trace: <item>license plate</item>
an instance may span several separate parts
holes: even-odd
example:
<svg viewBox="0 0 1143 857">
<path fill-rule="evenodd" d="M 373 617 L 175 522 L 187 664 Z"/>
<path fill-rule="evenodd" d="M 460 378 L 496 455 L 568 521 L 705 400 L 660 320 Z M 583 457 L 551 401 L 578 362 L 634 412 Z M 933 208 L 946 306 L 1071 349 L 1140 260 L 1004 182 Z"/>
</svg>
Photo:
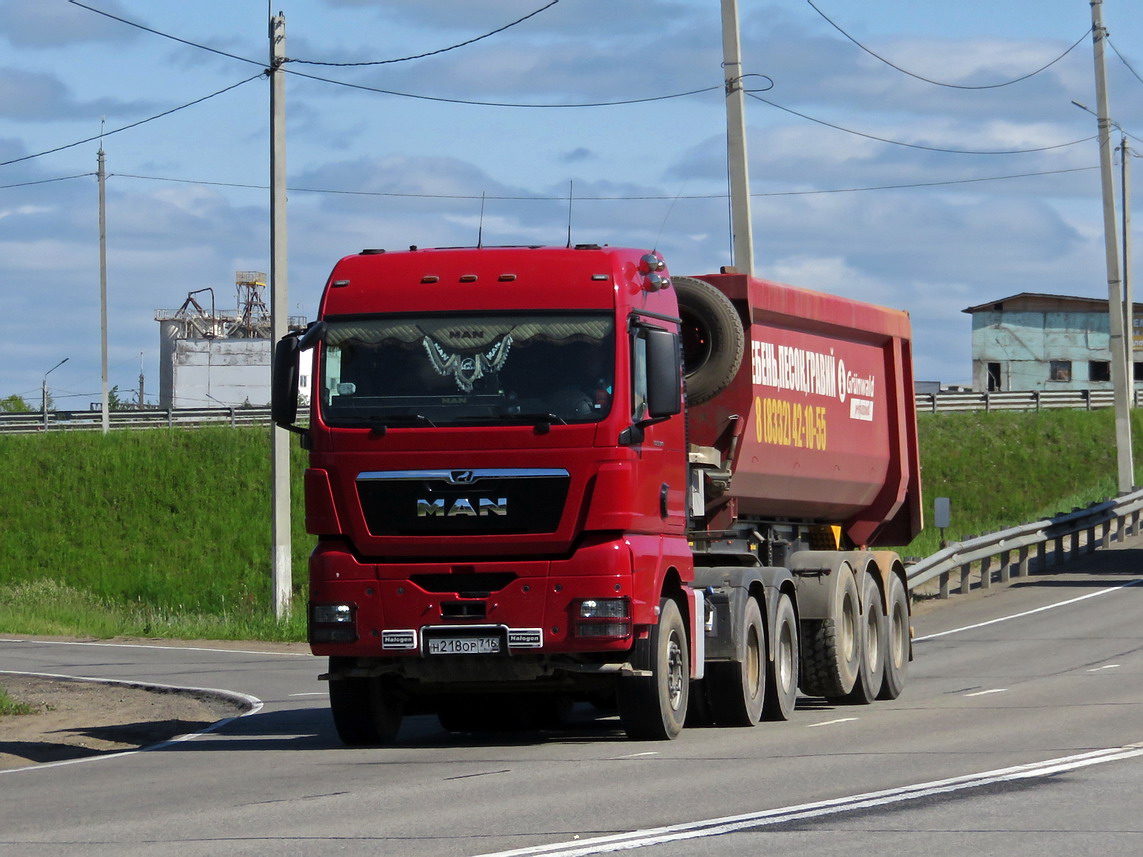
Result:
<svg viewBox="0 0 1143 857">
<path fill-rule="evenodd" d="M 497 636 L 445 636 L 426 639 L 427 652 L 431 655 L 495 654 L 501 653 L 501 638 Z"/>
</svg>

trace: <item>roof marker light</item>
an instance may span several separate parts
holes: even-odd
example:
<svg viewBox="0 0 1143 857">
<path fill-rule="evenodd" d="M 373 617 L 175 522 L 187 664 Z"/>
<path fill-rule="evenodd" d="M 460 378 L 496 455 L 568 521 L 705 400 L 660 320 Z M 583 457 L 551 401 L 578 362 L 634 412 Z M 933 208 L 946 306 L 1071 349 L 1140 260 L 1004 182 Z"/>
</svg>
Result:
<svg viewBox="0 0 1143 857">
<path fill-rule="evenodd" d="M 433 275 L 426 275 L 421 278 L 421 283 L 426 284 L 430 284 L 439 282 L 439 276 Z"/>
<path fill-rule="evenodd" d="M 463 283 L 476 282 L 478 278 L 476 274 L 463 274 L 459 276 L 459 281 Z"/>
<path fill-rule="evenodd" d="M 512 273 L 503 273 L 498 276 L 498 281 L 503 282 L 509 282 L 517 280 L 517 275 Z"/>
</svg>

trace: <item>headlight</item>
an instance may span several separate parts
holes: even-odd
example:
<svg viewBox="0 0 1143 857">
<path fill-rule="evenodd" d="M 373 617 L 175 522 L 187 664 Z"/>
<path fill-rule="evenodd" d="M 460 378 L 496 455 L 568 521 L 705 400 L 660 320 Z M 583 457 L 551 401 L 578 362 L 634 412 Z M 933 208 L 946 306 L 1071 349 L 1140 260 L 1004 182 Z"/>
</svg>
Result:
<svg viewBox="0 0 1143 857">
<path fill-rule="evenodd" d="M 630 637 L 632 633 L 630 603 L 627 598 L 611 598 L 607 599 L 586 599 L 579 601 L 576 608 L 575 635 L 581 638 L 602 638 L 619 639 Z"/>
</svg>

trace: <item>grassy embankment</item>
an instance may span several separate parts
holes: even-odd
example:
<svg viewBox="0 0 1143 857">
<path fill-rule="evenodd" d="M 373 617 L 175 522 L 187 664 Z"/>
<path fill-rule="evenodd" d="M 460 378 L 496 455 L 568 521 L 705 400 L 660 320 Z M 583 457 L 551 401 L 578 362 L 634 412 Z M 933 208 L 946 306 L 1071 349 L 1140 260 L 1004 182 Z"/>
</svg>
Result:
<svg viewBox="0 0 1143 857">
<path fill-rule="evenodd" d="M 266 430 L 216 428 L 193 430 L 154 430 L 108 434 L 70 433 L 0 437 L 0 507 L 5 511 L 0 543 L 0 633 L 233 639 L 303 640 L 306 558 L 312 543 L 302 524 L 300 479 L 304 455 L 295 449 L 294 611 L 290 621 L 280 627 L 270 614 L 268 444 Z M 926 516 L 936 496 L 951 497 L 954 523 L 945 536 L 954 540 L 1048 515 L 1109 496 L 1114 490 L 1113 413 L 1055 411 L 1042 413 L 922 415 L 920 421 Z M 921 557 L 936 550 L 939 534 L 931 528 L 901 553 Z"/>
</svg>

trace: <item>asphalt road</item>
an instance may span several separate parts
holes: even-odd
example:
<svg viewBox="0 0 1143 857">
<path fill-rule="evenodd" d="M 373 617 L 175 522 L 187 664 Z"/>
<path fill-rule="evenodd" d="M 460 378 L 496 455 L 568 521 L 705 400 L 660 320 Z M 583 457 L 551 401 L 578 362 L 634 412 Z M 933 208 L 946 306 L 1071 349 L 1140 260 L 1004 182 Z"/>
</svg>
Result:
<svg viewBox="0 0 1143 857">
<path fill-rule="evenodd" d="M 659 857 L 695 855 L 899 853 L 933 855 L 1138 855 L 1143 853 L 1143 561 L 1143 543 L 1074 563 L 1067 574 L 1036 577 L 990 593 L 965 596 L 915 616 L 916 657 L 902 698 L 861 708 L 802 699 L 792 721 L 749 729 L 691 729 L 670 743 L 630 743 L 611 719 L 586 719 L 566 731 L 523 735 L 451 736 L 431 718 L 409 718 L 395 748 L 346 750 L 334 738 L 318 661 L 308 656 L 161 647 L 0 641 L 0 669 L 143 681 L 237 691 L 260 699 L 261 709 L 204 735 L 147 752 L 0 772 L 0 857 L 35 855 L 322 855 L 347 853 L 420 857 L 595 854 L 634 848 Z"/>
</svg>

